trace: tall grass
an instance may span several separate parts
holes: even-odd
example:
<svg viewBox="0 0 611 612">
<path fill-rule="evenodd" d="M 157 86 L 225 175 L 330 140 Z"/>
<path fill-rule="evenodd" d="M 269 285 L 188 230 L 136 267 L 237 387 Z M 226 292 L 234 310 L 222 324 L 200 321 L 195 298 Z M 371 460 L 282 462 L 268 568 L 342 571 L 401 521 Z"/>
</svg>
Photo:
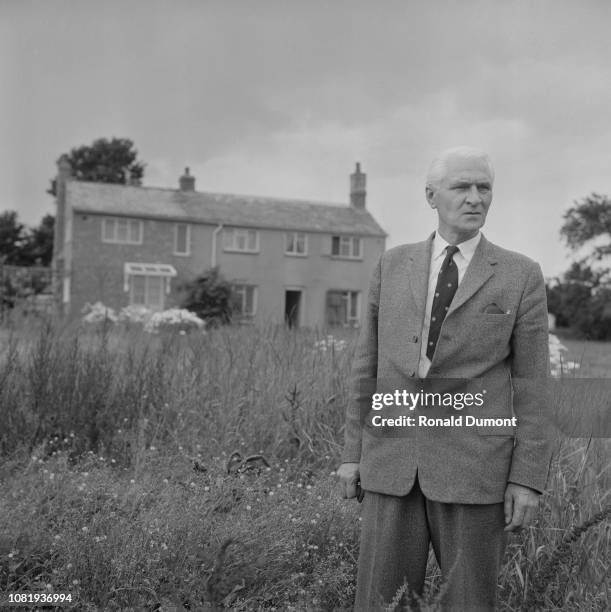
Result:
<svg viewBox="0 0 611 612">
<path fill-rule="evenodd" d="M 139 609 L 328 610 L 352 607 L 359 526 L 359 504 L 338 500 L 332 471 L 338 462 L 353 342 L 341 350 L 316 348 L 322 334 L 273 326 L 217 329 L 205 335 L 149 336 L 132 329 L 83 329 L 46 325 L 6 335 L 0 353 L 0 553 L 0 592 L 73 592 L 74 609 L 106 610 Z M 607 440 L 566 440 L 560 445 L 537 525 L 511 538 L 499 583 L 500 609 L 599 610 L 610 609 L 607 579 L 611 563 L 609 557 L 609 445 Z M 421 609 L 435 608 L 440 586 L 439 571 L 432 563 Z"/>
</svg>

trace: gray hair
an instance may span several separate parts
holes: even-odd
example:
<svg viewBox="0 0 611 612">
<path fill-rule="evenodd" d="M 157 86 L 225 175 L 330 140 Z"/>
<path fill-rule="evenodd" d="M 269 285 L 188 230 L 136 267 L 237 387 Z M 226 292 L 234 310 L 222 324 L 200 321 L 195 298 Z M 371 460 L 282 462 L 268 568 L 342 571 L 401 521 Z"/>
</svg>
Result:
<svg viewBox="0 0 611 612">
<path fill-rule="evenodd" d="M 458 157 L 464 159 L 482 160 L 486 165 L 492 182 L 494 182 L 494 168 L 490 156 L 482 150 L 466 146 L 457 146 L 443 151 L 434 159 L 429 167 L 426 178 L 426 187 L 435 188 L 446 174 L 447 170 L 448 161 L 452 158 Z"/>
</svg>

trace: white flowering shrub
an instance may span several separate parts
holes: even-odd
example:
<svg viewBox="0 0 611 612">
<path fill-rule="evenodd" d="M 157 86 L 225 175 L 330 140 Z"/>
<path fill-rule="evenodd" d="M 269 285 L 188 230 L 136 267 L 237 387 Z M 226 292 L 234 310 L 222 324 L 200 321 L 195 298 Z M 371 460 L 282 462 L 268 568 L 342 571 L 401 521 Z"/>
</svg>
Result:
<svg viewBox="0 0 611 612">
<path fill-rule="evenodd" d="M 105 306 L 102 302 L 99 301 L 93 304 L 87 302 L 81 311 L 84 315 L 83 320 L 84 322 L 93 324 L 95 323 L 110 322 L 115 323 L 118 319 L 118 318 L 114 310 Z"/>
<path fill-rule="evenodd" d="M 338 352 L 342 351 L 347 346 L 347 342 L 344 340 L 335 339 L 331 334 L 326 337 L 314 343 L 314 350 L 320 352 L 326 352 L 332 350 Z"/>
<path fill-rule="evenodd" d="M 176 331 L 182 334 L 185 334 L 190 331 L 199 330 L 203 331 L 205 326 L 205 322 L 193 313 L 185 309 L 173 308 L 161 312 L 157 312 L 152 315 L 145 324 L 144 329 L 150 333 L 157 333 L 161 331 Z"/>
<path fill-rule="evenodd" d="M 567 360 L 568 349 L 561 342 L 556 335 L 549 333 L 549 345 L 551 368 L 552 376 L 560 378 L 563 373 L 573 372 L 578 368 L 580 364 L 576 362 Z"/>
<path fill-rule="evenodd" d="M 150 319 L 153 314 L 152 310 L 144 306 L 138 305 L 130 305 L 122 308 L 118 316 L 118 321 L 122 323 L 142 324 L 143 326 Z"/>
</svg>

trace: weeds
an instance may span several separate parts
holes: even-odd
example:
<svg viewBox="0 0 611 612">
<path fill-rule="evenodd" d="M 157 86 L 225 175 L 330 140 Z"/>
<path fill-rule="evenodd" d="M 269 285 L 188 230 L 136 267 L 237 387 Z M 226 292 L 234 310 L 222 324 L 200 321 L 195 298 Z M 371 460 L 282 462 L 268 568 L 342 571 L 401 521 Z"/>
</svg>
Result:
<svg viewBox="0 0 611 612">
<path fill-rule="evenodd" d="M 0 567 L 0 598 L 10 592 L 72 592 L 74 609 L 105 610 L 135 609 L 344 610 L 352 607 L 358 549 L 359 505 L 338 499 L 332 474 L 339 457 L 352 342 L 320 351 L 320 335 L 277 327 L 219 328 L 204 335 L 142 335 L 131 330 L 121 335 L 108 329 L 82 330 L 47 326 L 18 340 L 13 336 L 0 350 Z M 499 609 L 602 610 L 611 608 L 606 582 L 609 571 L 609 444 L 608 440 L 567 440 L 560 449 L 536 525 L 511 537 L 499 583 Z M 438 569 L 431 563 L 424 597 L 413 605 L 423 610 L 436 609 L 443 589 Z"/>
</svg>

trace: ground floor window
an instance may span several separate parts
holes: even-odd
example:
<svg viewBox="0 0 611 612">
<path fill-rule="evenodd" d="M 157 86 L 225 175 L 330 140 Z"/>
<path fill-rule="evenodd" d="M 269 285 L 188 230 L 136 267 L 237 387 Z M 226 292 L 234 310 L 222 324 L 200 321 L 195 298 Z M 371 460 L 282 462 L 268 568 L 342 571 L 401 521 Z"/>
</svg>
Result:
<svg viewBox="0 0 611 612">
<path fill-rule="evenodd" d="M 326 323 L 330 326 L 358 326 L 360 318 L 359 307 L 359 291 L 350 291 L 332 290 L 327 292 L 326 311 Z"/>
<path fill-rule="evenodd" d="M 133 275 L 130 278 L 130 305 L 141 305 L 153 310 L 163 310 L 164 306 L 165 286 L 166 281 L 163 277 L 155 276 Z"/>
<path fill-rule="evenodd" d="M 125 263 L 124 268 L 124 290 L 129 294 L 129 305 L 144 306 L 154 311 L 164 310 L 165 305 L 165 297 L 170 291 L 170 284 L 171 278 L 176 276 L 176 271 L 171 265 L 138 263 Z"/>
<path fill-rule="evenodd" d="M 257 287 L 253 285 L 239 284 L 234 284 L 233 287 L 235 299 L 234 302 L 234 312 L 238 317 L 245 318 L 250 318 L 255 317 L 257 305 Z"/>
</svg>

